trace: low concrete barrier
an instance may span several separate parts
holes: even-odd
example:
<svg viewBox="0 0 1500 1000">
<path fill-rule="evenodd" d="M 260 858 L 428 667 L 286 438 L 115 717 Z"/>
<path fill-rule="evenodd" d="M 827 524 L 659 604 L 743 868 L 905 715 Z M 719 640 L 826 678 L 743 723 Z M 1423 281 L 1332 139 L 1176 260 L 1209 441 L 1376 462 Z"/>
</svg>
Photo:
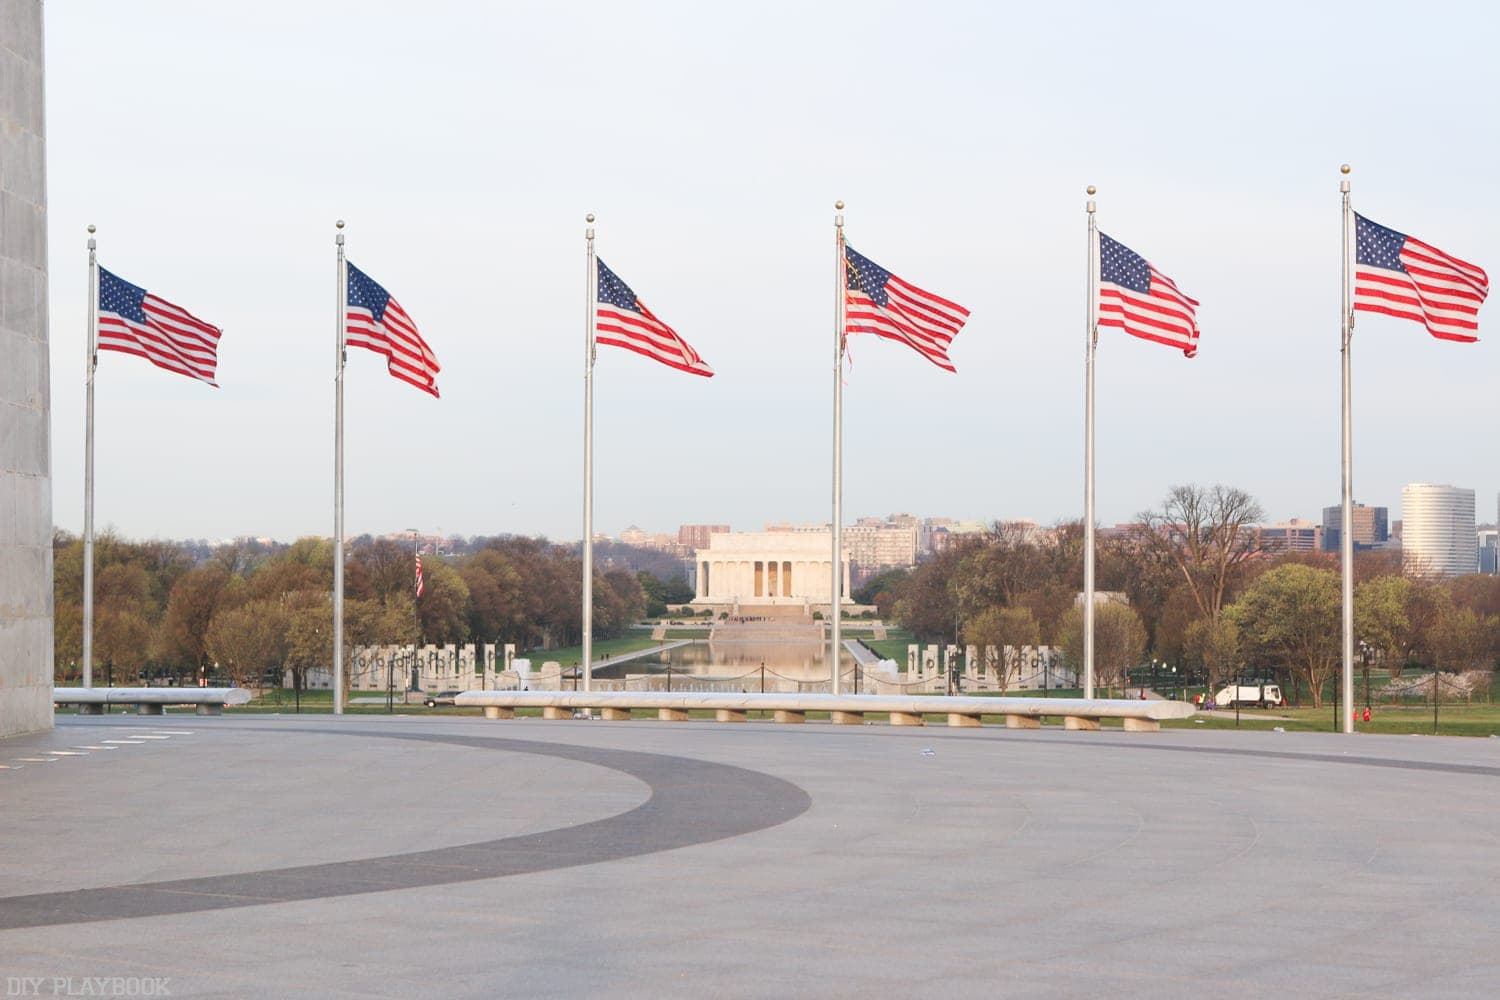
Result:
<svg viewBox="0 0 1500 1000">
<path fill-rule="evenodd" d="M 167 705 L 195 705 L 198 715 L 220 715 L 224 705 L 239 705 L 249 703 L 252 694 L 244 688 L 151 687 L 126 688 L 122 687 L 104 688 L 54 687 L 53 705 L 78 705 L 80 715 L 102 715 L 110 705 L 136 705 L 138 715 L 161 715 Z"/>
<path fill-rule="evenodd" d="M 511 718 L 517 708 L 541 708 L 546 719 L 571 719 L 576 711 L 599 712 L 605 719 L 628 719 L 632 709 L 654 711 L 662 720 L 683 721 L 690 710 L 714 711 L 717 721 L 743 722 L 748 711 L 770 712 L 778 723 L 803 723 L 808 712 L 827 712 L 834 723 L 855 724 L 862 722 L 866 713 L 887 714 L 892 725 L 921 726 L 928 715 L 946 716 L 948 726 L 979 726 L 981 716 L 1004 717 L 1010 728 L 1036 728 L 1043 716 L 1062 718 L 1067 729 L 1098 729 L 1101 719 L 1122 719 L 1128 731 L 1158 731 L 1162 720 L 1190 718 L 1196 711 L 1190 703 L 1160 700 L 945 696 L 798 694 L 783 693 L 574 691 L 465 691 L 454 698 L 458 707 L 483 707 L 487 718 Z"/>
</svg>

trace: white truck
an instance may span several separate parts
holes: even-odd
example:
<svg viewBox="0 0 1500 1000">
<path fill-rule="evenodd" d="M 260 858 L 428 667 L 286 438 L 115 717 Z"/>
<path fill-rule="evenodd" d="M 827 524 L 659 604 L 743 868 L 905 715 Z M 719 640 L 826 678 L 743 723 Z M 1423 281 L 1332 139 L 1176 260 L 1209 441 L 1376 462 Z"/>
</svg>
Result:
<svg viewBox="0 0 1500 1000">
<path fill-rule="evenodd" d="M 1253 706 L 1262 708 L 1277 707 L 1283 704 L 1283 698 L 1278 685 L 1272 684 L 1234 684 L 1224 688 L 1215 695 L 1215 705 L 1220 708 L 1232 708 L 1237 706 Z"/>
</svg>

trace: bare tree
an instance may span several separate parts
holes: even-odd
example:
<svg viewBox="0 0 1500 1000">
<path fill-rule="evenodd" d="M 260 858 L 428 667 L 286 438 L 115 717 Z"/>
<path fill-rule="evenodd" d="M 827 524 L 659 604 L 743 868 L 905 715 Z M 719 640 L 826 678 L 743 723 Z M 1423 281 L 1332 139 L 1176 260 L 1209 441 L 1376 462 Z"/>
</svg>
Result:
<svg viewBox="0 0 1500 1000">
<path fill-rule="evenodd" d="M 1140 513 L 1141 526 L 1136 533 L 1144 549 L 1169 558 L 1188 587 L 1201 617 L 1216 622 L 1222 609 L 1225 596 L 1238 568 L 1260 549 L 1252 527 L 1264 517 L 1261 507 L 1254 498 L 1239 489 L 1217 485 L 1209 488 L 1191 485 L 1173 487 L 1159 509 Z"/>
</svg>

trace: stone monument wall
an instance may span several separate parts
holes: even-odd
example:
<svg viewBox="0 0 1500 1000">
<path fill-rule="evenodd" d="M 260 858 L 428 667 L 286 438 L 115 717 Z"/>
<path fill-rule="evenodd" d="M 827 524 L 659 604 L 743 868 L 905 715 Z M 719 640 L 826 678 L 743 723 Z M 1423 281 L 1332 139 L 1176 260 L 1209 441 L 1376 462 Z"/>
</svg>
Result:
<svg viewBox="0 0 1500 1000">
<path fill-rule="evenodd" d="M 52 727 L 53 635 L 49 386 L 42 8 L 40 0 L 0 0 L 0 737 Z"/>
</svg>

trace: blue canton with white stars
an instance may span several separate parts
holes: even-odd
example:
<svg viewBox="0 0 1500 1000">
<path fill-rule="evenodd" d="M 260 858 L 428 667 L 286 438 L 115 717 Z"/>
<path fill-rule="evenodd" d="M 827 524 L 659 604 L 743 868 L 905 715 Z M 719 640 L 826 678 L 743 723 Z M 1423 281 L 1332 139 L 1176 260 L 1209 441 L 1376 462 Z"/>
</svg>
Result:
<svg viewBox="0 0 1500 1000">
<path fill-rule="evenodd" d="M 846 285 L 849 290 L 858 290 L 866 295 L 878 306 L 883 308 L 888 306 L 888 295 L 886 291 L 886 283 L 891 276 L 891 272 L 887 271 L 845 244 Z"/>
<path fill-rule="evenodd" d="M 386 290 L 351 263 L 346 261 L 347 273 L 347 306 L 352 307 L 361 307 L 369 310 L 376 322 L 381 322 L 390 296 Z"/>
<path fill-rule="evenodd" d="M 128 320 L 143 324 L 148 322 L 142 306 L 146 290 L 123 280 L 101 267 L 99 271 L 99 308 L 101 312 L 114 313 Z"/>
<path fill-rule="evenodd" d="M 1400 259 L 1400 253 L 1407 239 L 1405 235 L 1374 223 L 1356 213 L 1356 263 L 1406 274 L 1406 269 Z"/>
<path fill-rule="evenodd" d="M 599 302 L 609 304 L 628 311 L 639 312 L 636 295 L 602 260 L 595 257 L 598 274 L 598 286 L 597 293 Z"/>
<path fill-rule="evenodd" d="M 1117 285 L 1144 294 L 1150 294 L 1150 267 L 1145 259 L 1121 243 L 1100 232 L 1100 281 Z"/>
</svg>

